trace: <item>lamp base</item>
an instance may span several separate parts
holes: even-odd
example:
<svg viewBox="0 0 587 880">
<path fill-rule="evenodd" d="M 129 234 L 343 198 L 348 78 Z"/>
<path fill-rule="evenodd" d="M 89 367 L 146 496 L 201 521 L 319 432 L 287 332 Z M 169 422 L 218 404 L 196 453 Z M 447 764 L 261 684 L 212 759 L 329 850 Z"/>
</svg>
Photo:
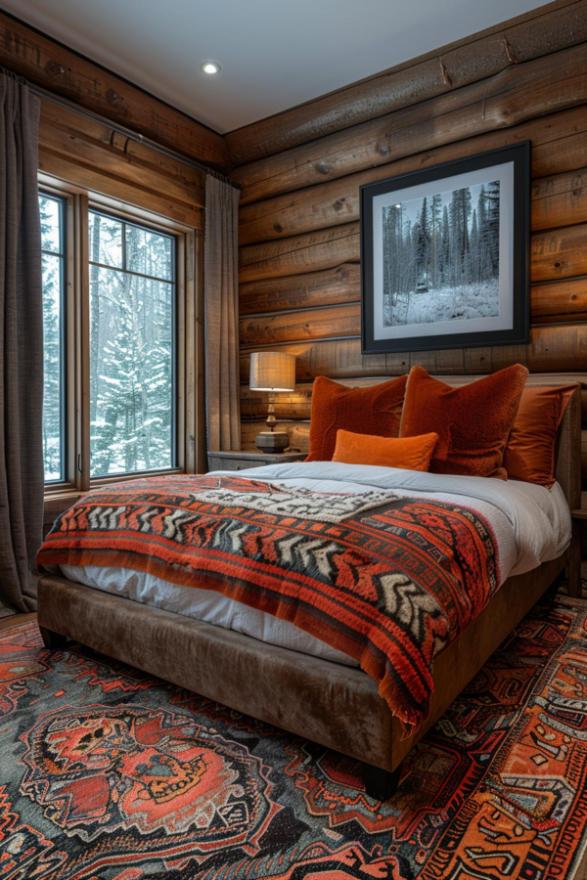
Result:
<svg viewBox="0 0 587 880">
<path fill-rule="evenodd" d="M 286 432 L 274 431 L 263 431 L 256 436 L 255 443 L 257 448 L 263 452 L 274 453 L 281 453 L 289 446 L 289 437 Z"/>
</svg>

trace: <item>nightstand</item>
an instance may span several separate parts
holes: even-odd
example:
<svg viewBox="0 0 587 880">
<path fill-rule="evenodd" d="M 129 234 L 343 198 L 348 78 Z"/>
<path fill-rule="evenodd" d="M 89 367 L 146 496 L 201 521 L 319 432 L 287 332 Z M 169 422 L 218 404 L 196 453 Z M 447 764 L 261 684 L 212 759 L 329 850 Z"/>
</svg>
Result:
<svg viewBox="0 0 587 880">
<path fill-rule="evenodd" d="M 239 470 L 273 464 L 302 461 L 306 458 L 306 453 L 300 452 L 268 453 L 257 451 L 250 451 L 235 450 L 231 451 L 208 451 L 208 467 L 210 471 L 219 470 Z"/>
</svg>

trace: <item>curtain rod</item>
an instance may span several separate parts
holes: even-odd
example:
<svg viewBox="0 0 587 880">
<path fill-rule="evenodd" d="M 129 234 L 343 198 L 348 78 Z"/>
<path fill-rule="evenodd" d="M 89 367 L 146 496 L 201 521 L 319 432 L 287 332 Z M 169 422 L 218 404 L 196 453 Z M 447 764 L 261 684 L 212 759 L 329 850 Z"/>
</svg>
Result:
<svg viewBox="0 0 587 880">
<path fill-rule="evenodd" d="M 126 127 L 96 112 L 83 107 L 68 99 L 58 95 L 19 76 L 19 81 L 23 82 L 34 94 L 105 124 L 115 131 L 137 142 L 145 145 L 175 160 L 194 167 L 227 183 L 237 189 L 242 189 L 239 185 L 231 181 L 229 177 L 221 172 L 194 159 L 189 158 L 178 152 L 161 144 L 142 134 Z"/>
</svg>

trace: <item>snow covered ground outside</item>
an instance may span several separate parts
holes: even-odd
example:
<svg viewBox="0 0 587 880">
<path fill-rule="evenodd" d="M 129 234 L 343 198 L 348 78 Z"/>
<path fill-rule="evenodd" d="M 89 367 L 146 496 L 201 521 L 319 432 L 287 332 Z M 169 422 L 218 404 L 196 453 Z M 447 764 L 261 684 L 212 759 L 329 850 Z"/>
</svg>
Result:
<svg viewBox="0 0 587 880">
<path fill-rule="evenodd" d="M 384 326 L 426 323 L 459 319 L 470 319 L 482 317 L 493 317 L 499 315 L 499 294 L 497 278 L 494 280 L 451 288 L 447 287 L 435 289 L 425 293 L 412 292 L 398 295 L 395 305 L 390 304 L 389 299 L 384 304 Z"/>
</svg>

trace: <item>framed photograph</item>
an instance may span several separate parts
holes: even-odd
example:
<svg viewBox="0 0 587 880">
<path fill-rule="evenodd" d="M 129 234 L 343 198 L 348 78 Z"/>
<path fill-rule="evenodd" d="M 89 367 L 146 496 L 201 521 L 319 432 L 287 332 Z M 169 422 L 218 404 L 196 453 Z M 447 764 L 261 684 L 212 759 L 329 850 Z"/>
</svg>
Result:
<svg viewBox="0 0 587 880">
<path fill-rule="evenodd" d="M 361 190 L 362 344 L 364 353 L 394 352 L 523 343 L 529 340 L 529 291 L 530 141 L 363 186 Z"/>
</svg>

